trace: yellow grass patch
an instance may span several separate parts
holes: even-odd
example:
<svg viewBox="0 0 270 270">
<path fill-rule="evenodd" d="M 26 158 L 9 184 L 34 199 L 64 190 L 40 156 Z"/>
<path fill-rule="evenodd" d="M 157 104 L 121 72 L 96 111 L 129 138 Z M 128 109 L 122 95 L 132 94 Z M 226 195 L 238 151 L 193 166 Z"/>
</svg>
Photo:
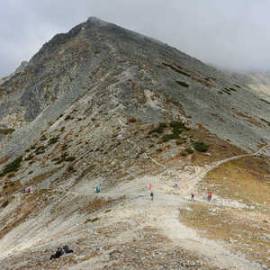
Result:
<svg viewBox="0 0 270 270">
<path fill-rule="evenodd" d="M 226 241 L 235 251 L 247 254 L 248 258 L 261 262 L 270 267 L 270 260 L 269 256 L 270 244 L 269 236 L 270 228 L 269 214 L 262 214 L 258 212 L 240 209 L 227 209 L 205 204 L 193 204 L 191 207 L 192 211 L 185 209 L 181 211 L 181 221 L 188 226 L 197 229 L 202 236 L 213 239 Z"/>
<path fill-rule="evenodd" d="M 257 157 L 247 157 L 237 160 L 231 161 L 222 165 L 214 170 L 208 173 L 205 180 L 202 184 L 202 188 L 210 188 L 214 193 L 219 195 L 225 198 L 229 198 L 233 199 L 240 200 L 246 203 L 256 204 L 260 204 L 264 206 L 270 206 L 270 161 L 265 158 Z"/>
</svg>

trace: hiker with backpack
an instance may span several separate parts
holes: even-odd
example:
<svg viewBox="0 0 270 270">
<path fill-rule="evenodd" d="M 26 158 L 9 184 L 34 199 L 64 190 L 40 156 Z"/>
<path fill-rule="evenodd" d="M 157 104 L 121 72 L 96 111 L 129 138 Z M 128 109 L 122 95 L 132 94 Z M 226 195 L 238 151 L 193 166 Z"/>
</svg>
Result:
<svg viewBox="0 0 270 270">
<path fill-rule="evenodd" d="M 213 199 L 212 198 L 213 195 L 211 191 L 208 191 L 207 199 L 209 202 Z"/>
<path fill-rule="evenodd" d="M 55 253 L 56 254 L 51 255 L 50 260 L 59 258 L 64 255 L 64 251 L 62 247 L 59 247 L 59 249 L 58 247 Z"/>
<path fill-rule="evenodd" d="M 150 197 L 153 202 L 154 194 L 152 190 L 153 186 L 151 183 L 150 183 L 148 183 L 147 188 L 150 192 Z"/>
<path fill-rule="evenodd" d="M 72 249 L 70 249 L 68 245 L 64 245 L 63 247 L 58 247 L 55 253 L 56 254 L 51 255 L 50 260 L 54 259 L 58 259 L 59 258 L 65 254 L 75 253 L 74 252 Z"/>
<path fill-rule="evenodd" d="M 68 245 L 65 245 L 64 244 L 63 249 L 66 254 L 72 253 L 75 252 L 71 249 L 70 249 Z"/>
<path fill-rule="evenodd" d="M 100 184 L 98 184 L 95 189 L 96 193 L 100 193 L 101 192 L 101 188 Z"/>
</svg>

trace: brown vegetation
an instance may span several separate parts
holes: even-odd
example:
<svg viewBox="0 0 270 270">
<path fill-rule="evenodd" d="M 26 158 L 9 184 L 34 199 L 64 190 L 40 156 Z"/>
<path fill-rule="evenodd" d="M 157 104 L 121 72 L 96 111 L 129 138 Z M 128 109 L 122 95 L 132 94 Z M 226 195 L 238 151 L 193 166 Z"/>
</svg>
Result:
<svg viewBox="0 0 270 270">
<path fill-rule="evenodd" d="M 222 207 L 204 205 L 200 204 L 193 204 L 191 207 L 191 211 L 185 210 L 186 209 L 181 210 L 181 219 L 186 225 L 199 230 L 199 232 L 202 236 L 206 236 L 211 239 L 223 240 L 230 244 L 235 250 L 248 254 L 249 258 L 253 259 L 269 266 L 270 264 L 268 253 L 270 246 L 269 240 L 266 239 L 270 229 L 270 222 L 265 222 L 269 216 L 265 216 L 262 214 L 255 212 L 250 212 L 249 210 L 231 209 L 222 208 Z"/>
<path fill-rule="evenodd" d="M 102 209 L 105 209 L 112 206 L 114 204 L 124 200 L 126 198 L 123 196 L 117 199 L 113 199 L 109 198 L 108 199 L 102 198 L 96 198 L 88 203 L 88 205 L 82 209 L 81 209 L 83 212 L 92 213 Z"/>
<path fill-rule="evenodd" d="M 247 203 L 267 205 L 270 206 L 270 160 L 265 158 L 257 157 L 246 157 L 241 159 L 232 161 L 224 164 L 207 174 L 205 181 L 202 185 L 205 186 L 211 186 L 211 189 L 216 193 L 225 198 L 229 198 L 234 199 L 241 200 Z"/>
</svg>

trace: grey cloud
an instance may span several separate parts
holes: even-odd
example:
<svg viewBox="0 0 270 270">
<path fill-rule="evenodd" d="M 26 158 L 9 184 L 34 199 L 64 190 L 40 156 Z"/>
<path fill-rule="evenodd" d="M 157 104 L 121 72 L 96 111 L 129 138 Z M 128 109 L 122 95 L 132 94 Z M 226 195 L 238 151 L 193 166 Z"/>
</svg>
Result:
<svg viewBox="0 0 270 270">
<path fill-rule="evenodd" d="M 210 0 L 86 0 L 45 0 L 41 1 L 31 0 L 7 0 L 1 4 L 0 15 L 0 76 L 12 72 L 22 60 L 27 60 L 47 41 L 55 34 L 59 32 L 65 32 L 77 24 L 85 20 L 90 16 L 95 16 L 161 40 L 203 61 L 222 68 L 237 70 L 270 70 L 270 54 L 268 53 L 270 45 L 270 21 L 269 17 L 270 1 L 266 0 L 228 0 L 224 1 Z"/>
</svg>

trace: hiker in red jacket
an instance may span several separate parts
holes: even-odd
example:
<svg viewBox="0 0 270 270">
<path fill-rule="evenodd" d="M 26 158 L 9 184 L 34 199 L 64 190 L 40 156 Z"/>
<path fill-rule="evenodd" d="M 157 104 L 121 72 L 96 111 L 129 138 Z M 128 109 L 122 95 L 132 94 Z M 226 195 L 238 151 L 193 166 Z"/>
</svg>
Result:
<svg viewBox="0 0 270 270">
<path fill-rule="evenodd" d="M 208 191 L 208 195 L 207 198 L 209 202 L 212 200 L 212 195 L 213 195 L 211 191 Z"/>
</svg>

